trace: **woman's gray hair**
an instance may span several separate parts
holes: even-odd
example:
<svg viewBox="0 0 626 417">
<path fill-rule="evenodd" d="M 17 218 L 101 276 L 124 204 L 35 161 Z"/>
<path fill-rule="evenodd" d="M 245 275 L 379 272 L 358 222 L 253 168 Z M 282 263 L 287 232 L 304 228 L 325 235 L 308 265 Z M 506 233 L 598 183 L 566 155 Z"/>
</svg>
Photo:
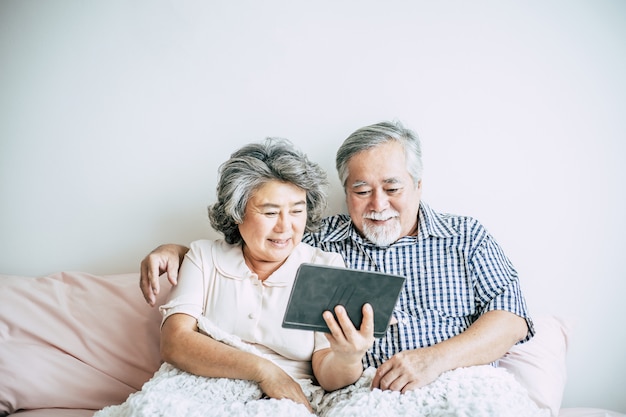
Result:
<svg viewBox="0 0 626 417">
<path fill-rule="evenodd" d="M 208 208 L 209 219 L 213 228 L 217 231 L 223 233 L 226 241 L 231 244 L 241 243 L 242 239 L 237 225 L 243 222 L 246 206 L 254 191 L 270 181 L 279 181 L 292 184 L 306 191 L 307 217 L 306 231 L 314 231 L 319 227 L 327 205 L 326 188 L 328 184 L 326 173 L 318 164 L 311 162 L 305 154 L 294 147 L 290 140 L 279 138 L 266 138 L 263 142 L 246 145 L 233 153 L 230 158 L 220 166 L 217 190 L 217 202 Z"/>
<path fill-rule="evenodd" d="M 385 121 L 379 123 L 363 127 L 355 131 L 346 139 L 338 150 L 336 156 L 336 167 L 339 177 L 341 183 L 345 189 L 347 179 L 349 174 L 348 169 L 348 162 L 355 155 L 361 152 L 391 141 L 398 141 L 403 147 L 406 158 L 407 169 L 412 176 L 415 186 L 417 186 L 422 177 L 423 168 L 421 146 L 419 138 L 413 131 L 405 127 L 398 121 L 393 122 Z"/>
</svg>

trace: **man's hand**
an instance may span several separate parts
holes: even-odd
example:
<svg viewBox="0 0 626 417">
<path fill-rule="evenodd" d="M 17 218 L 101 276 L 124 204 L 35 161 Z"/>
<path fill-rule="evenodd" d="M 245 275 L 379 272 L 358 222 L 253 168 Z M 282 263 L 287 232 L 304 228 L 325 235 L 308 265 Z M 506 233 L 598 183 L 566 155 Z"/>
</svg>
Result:
<svg viewBox="0 0 626 417">
<path fill-rule="evenodd" d="M 379 367 L 372 381 L 371 387 L 386 390 L 399 391 L 403 393 L 425 386 L 434 381 L 444 370 L 438 367 L 437 360 L 436 350 L 430 347 L 399 352 L 381 365 Z"/>
<path fill-rule="evenodd" d="M 147 303 L 154 307 L 156 301 L 156 297 L 160 291 L 159 278 L 161 274 L 167 273 L 168 279 L 172 285 L 176 285 L 179 267 L 185 254 L 188 250 L 186 247 L 174 244 L 167 244 L 159 246 L 155 249 L 142 260 L 141 265 L 140 281 L 139 285 Z"/>
<path fill-rule="evenodd" d="M 404 351 L 397 353 L 379 367 L 372 383 L 372 388 L 405 392 L 427 385 L 440 376 L 443 372 L 461 367 L 488 364 L 500 358 L 517 342 L 523 339 L 528 331 L 526 320 L 510 312 L 501 310 L 492 310 L 481 315 L 470 327 L 460 334 L 428 347 Z"/>
</svg>

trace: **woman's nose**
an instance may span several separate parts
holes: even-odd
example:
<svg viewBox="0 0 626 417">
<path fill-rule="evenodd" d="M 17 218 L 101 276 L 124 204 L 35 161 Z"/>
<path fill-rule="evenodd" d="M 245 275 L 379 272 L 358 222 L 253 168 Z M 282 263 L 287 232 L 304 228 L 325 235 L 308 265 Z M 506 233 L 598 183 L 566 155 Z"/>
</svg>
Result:
<svg viewBox="0 0 626 417">
<path fill-rule="evenodd" d="M 275 231 L 283 232 L 289 228 L 289 220 L 287 216 L 289 215 L 282 213 L 278 215 L 277 220 L 275 226 Z"/>
</svg>

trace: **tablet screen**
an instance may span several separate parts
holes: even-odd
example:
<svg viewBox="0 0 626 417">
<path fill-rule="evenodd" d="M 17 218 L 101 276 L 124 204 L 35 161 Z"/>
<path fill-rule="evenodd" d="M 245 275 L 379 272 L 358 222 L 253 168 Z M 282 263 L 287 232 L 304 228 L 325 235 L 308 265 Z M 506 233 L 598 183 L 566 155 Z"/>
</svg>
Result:
<svg viewBox="0 0 626 417">
<path fill-rule="evenodd" d="M 284 317 L 282 327 L 288 328 L 326 332 L 330 332 L 322 316 L 323 312 L 327 310 L 333 312 L 336 305 L 344 306 L 351 320 L 358 330 L 362 320 L 362 307 L 366 302 L 372 305 L 374 313 L 374 337 L 381 337 L 385 333 L 390 321 L 392 313 L 404 284 L 405 278 L 401 276 L 377 272 L 309 264 L 304 263 L 300 266 L 297 272 L 286 311 Z"/>
</svg>

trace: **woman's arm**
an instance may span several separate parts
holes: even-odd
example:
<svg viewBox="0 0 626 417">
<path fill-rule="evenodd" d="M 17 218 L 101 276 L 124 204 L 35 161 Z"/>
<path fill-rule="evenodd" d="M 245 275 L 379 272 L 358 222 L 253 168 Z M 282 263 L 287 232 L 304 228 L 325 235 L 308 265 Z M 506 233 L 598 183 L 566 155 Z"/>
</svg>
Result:
<svg viewBox="0 0 626 417">
<path fill-rule="evenodd" d="M 286 398 L 305 405 L 311 412 L 311 407 L 299 384 L 280 368 L 272 362 L 251 353 L 245 352 L 217 341 L 197 331 L 197 320 L 191 316 L 179 313 L 169 316 L 163 324 L 161 332 L 161 355 L 163 360 L 181 369 L 194 374 L 209 377 L 218 377 L 249 380 L 258 382 L 263 392 L 270 397 L 279 399 Z"/>
<path fill-rule="evenodd" d="M 363 319 L 359 330 L 356 329 L 342 306 L 336 306 L 335 311 L 337 322 L 329 311 L 324 313 L 324 318 L 332 334 L 326 335 L 332 347 L 314 352 L 312 358 L 313 371 L 319 384 L 327 391 L 335 390 L 356 382 L 362 374 L 363 370 L 361 358 L 372 345 L 374 340 L 373 332 L 374 324 L 374 314 L 370 305 L 363 305 Z"/>
</svg>

